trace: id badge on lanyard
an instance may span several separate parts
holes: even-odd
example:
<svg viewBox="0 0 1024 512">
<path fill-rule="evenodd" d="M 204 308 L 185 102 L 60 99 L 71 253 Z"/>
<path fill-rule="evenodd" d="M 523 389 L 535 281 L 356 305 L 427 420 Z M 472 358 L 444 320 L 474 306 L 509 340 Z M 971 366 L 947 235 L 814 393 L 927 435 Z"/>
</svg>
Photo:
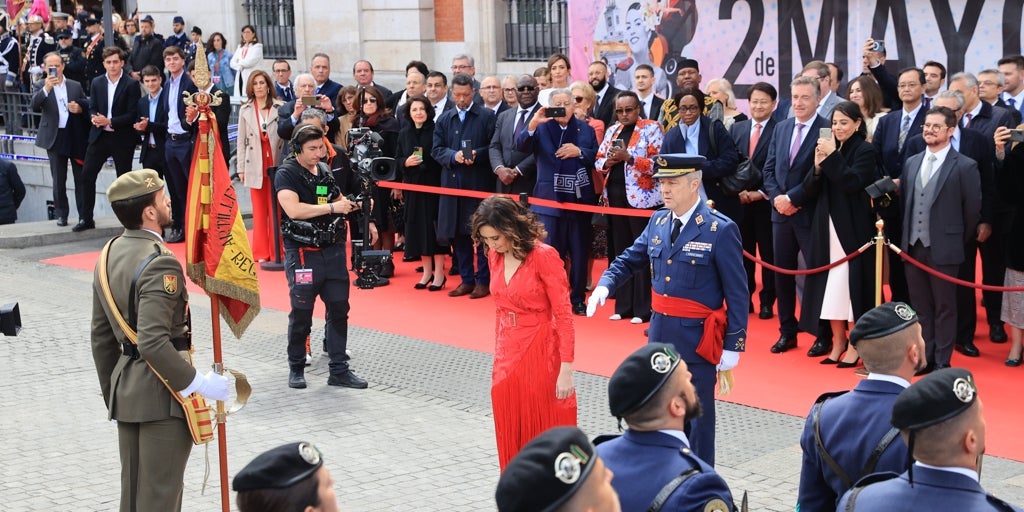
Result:
<svg viewBox="0 0 1024 512">
<path fill-rule="evenodd" d="M 294 272 L 294 281 L 296 285 L 309 285 L 313 283 L 313 270 L 305 267 L 304 260 L 304 248 L 299 248 L 299 260 L 300 268 L 297 268 Z"/>
<path fill-rule="evenodd" d="M 328 198 L 329 188 L 325 185 L 316 185 L 317 204 L 323 205 L 328 203 Z"/>
</svg>

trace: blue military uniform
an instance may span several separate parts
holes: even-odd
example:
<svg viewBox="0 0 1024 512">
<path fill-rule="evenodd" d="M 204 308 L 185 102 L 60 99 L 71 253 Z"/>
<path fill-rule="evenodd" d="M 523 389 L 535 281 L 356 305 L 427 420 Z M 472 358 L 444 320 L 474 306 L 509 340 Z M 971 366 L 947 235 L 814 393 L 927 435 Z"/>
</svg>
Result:
<svg viewBox="0 0 1024 512">
<path fill-rule="evenodd" d="M 868 511 L 885 510 L 890 512 L 913 511 L 965 511 L 978 512 L 987 511 L 1010 512 L 1023 510 L 986 493 L 976 480 L 959 473 L 916 465 L 913 470 L 913 482 L 912 486 L 907 471 L 900 475 L 890 474 L 871 475 L 860 482 L 839 501 L 836 511 Z"/>
<path fill-rule="evenodd" d="M 614 474 L 612 484 L 619 496 L 623 511 L 646 510 L 662 488 L 675 477 L 684 473 L 692 472 L 667 499 L 661 510 L 668 511 L 734 511 L 732 494 L 726 482 L 707 464 L 694 455 L 680 432 L 678 436 L 660 431 L 642 432 L 630 429 L 621 435 L 611 439 L 597 440 L 597 452 Z"/>
<path fill-rule="evenodd" d="M 726 216 L 698 201 L 695 210 L 680 231 L 675 243 L 671 241 L 673 212 L 665 207 L 653 214 L 647 226 L 631 247 L 624 251 L 601 277 L 599 284 L 613 290 L 643 265 L 650 265 L 652 277 L 652 294 L 659 296 L 692 300 L 714 310 L 727 306 L 727 320 L 723 345 L 724 350 L 740 352 L 745 349 L 749 298 L 745 273 L 742 263 L 742 246 L 737 225 Z M 715 418 L 714 397 L 717 361 L 709 361 L 698 355 L 697 348 L 703 335 L 705 318 L 676 317 L 658 313 L 654 307 L 648 336 L 651 342 L 672 343 L 689 368 L 705 414 L 692 422 L 689 434 L 693 452 L 702 460 L 713 466 Z M 664 155 L 655 161 L 664 162 Z"/>
</svg>

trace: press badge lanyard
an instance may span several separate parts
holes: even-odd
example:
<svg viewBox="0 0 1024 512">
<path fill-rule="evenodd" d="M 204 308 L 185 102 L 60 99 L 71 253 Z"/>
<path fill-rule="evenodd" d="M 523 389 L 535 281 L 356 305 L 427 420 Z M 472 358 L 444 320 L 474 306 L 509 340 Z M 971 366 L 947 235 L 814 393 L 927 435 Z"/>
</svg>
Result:
<svg viewBox="0 0 1024 512">
<path fill-rule="evenodd" d="M 317 251 L 320 249 L 307 247 L 300 247 L 298 251 L 300 268 L 296 269 L 294 274 L 295 284 L 300 285 L 305 285 L 312 284 L 313 280 L 313 270 L 305 267 L 304 258 L 305 251 Z M 327 196 L 329 192 L 329 187 L 325 185 L 316 185 L 317 204 L 327 204 Z"/>
</svg>

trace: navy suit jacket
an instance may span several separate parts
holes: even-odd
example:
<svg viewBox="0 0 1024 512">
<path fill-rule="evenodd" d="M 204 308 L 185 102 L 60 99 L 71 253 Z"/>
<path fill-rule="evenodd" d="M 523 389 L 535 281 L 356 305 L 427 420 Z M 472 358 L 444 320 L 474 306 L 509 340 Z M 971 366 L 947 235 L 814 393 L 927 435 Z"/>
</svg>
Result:
<svg viewBox="0 0 1024 512">
<path fill-rule="evenodd" d="M 194 136 L 198 131 L 198 123 L 191 125 L 186 122 L 186 105 L 184 101 L 184 92 L 195 93 L 198 89 L 187 72 L 183 72 L 180 81 L 177 98 L 171 98 L 169 84 L 170 78 L 165 79 L 163 88 L 159 102 L 164 109 L 157 109 L 158 118 L 156 122 L 163 125 L 166 132 L 169 121 L 170 101 L 177 101 L 177 113 L 181 127 L 186 132 Z M 148 104 L 145 111 L 148 117 Z M 227 101 L 226 95 L 222 101 Z"/>
<path fill-rule="evenodd" d="M 111 126 L 118 141 L 127 144 L 135 145 L 138 137 L 132 125 L 138 120 L 138 101 L 141 95 L 141 88 L 138 82 L 130 77 L 128 73 L 124 70 L 115 88 L 110 118 Z M 108 115 L 108 101 L 107 97 L 108 87 L 107 77 L 105 73 L 93 79 L 90 90 L 90 103 L 89 108 L 90 116 L 96 114 Z M 103 129 L 92 126 L 89 135 L 90 145 L 98 139 Z"/>
<path fill-rule="evenodd" d="M 925 120 L 925 110 L 922 106 L 911 123 L 902 150 L 899 149 L 898 141 L 903 115 L 902 107 L 883 116 L 878 120 L 872 142 L 878 157 L 878 166 L 882 171 L 882 175 L 896 179 L 902 176 L 903 164 L 908 156 L 912 154 L 907 152 L 907 147 L 912 139 L 920 139 L 922 135 L 922 126 Z"/>
<path fill-rule="evenodd" d="M 609 84 L 608 89 L 602 98 L 600 103 L 596 108 L 596 117 L 604 122 L 606 127 L 610 127 L 615 121 L 614 108 L 616 95 L 623 91 Z"/>
<path fill-rule="evenodd" d="M 762 128 L 760 137 L 754 151 L 753 155 L 748 155 L 751 133 L 752 132 L 753 120 L 749 119 L 735 123 L 730 127 L 730 133 L 736 146 L 737 150 L 742 156 L 741 161 L 749 158 L 757 168 L 763 170 L 765 166 L 770 146 L 772 142 L 777 121 L 773 118 L 769 118 Z M 759 183 L 758 187 L 763 189 L 763 185 Z"/>
<path fill-rule="evenodd" d="M 913 471 L 913 482 L 912 486 L 907 471 L 900 475 L 891 474 L 887 480 L 884 475 L 877 475 L 864 480 L 872 482 L 865 485 L 858 484 L 854 510 L 867 511 L 885 510 L 894 512 L 931 511 L 964 511 L 981 512 L 985 511 L 1004 512 L 1008 510 L 1021 511 L 1020 508 L 1004 502 L 986 493 L 978 482 L 962 474 L 919 466 L 914 466 Z M 835 510 L 846 511 L 853 489 L 845 494 L 839 502 Z"/>
<path fill-rule="evenodd" d="M 727 484 L 711 467 L 691 452 L 681 439 L 660 431 L 642 432 L 628 429 L 622 435 L 605 441 L 595 440 L 597 453 L 614 474 L 612 485 L 619 495 L 622 511 L 645 511 L 662 488 L 681 473 L 692 470 L 698 471 L 685 480 L 664 504 L 662 510 L 702 510 L 714 500 L 722 500 L 730 511 L 734 508 L 733 497 Z"/>
<path fill-rule="evenodd" d="M 489 163 L 488 148 L 495 128 L 496 116 L 491 110 L 473 103 L 466 112 L 465 123 L 460 122 L 457 108 L 447 109 L 436 119 L 431 156 L 442 165 L 441 186 L 456 189 L 494 192 L 494 175 Z M 439 240 L 451 239 L 457 234 L 470 235 L 469 219 L 475 211 L 481 200 L 442 195 L 439 201 L 437 235 Z M 470 140 L 476 155 L 472 164 L 468 165 L 456 163 L 454 158 L 462 140 Z"/>
<path fill-rule="evenodd" d="M 315 89 L 315 94 L 323 94 L 329 98 L 336 112 L 337 110 L 337 99 L 342 87 L 340 84 L 329 79 Z"/>
<path fill-rule="evenodd" d="M 645 115 L 641 114 L 641 117 L 649 119 L 658 120 L 664 100 L 654 94 L 651 98 L 650 115 Z"/>
<path fill-rule="evenodd" d="M 501 181 L 496 179 L 496 190 L 503 193 L 517 194 L 523 192 L 532 194 L 537 180 L 536 171 L 537 167 L 533 152 L 522 152 L 517 149 L 514 131 L 518 115 L 518 107 L 509 109 L 497 116 L 495 129 L 489 148 L 489 159 L 492 171 L 503 165 L 512 168 L 518 168 L 522 175 L 515 178 L 511 185 L 505 186 Z M 536 103 L 531 107 L 523 125 L 524 129 L 541 105 Z"/>
<path fill-rule="evenodd" d="M 793 216 L 782 215 L 773 206 L 772 211 L 772 222 L 780 223 L 792 220 L 801 226 L 810 227 L 815 203 L 813 196 L 804 189 L 803 182 L 806 174 L 812 170 L 814 165 L 813 153 L 816 146 L 820 128 L 830 127 L 829 121 L 822 117 L 815 115 L 810 124 L 795 158 L 791 165 L 789 159 L 790 145 L 795 129 L 796 118 L 789 118 L 776 125 L 763 171 L 764 188 L 769 197 L 770 204 L 774 205 L 775 198 L 781 195 L 788 195 L 794 206 L 800 208 Z"/>
<path fill-rule="evenodd" d="M 55 93 L 52 91 L 46 95 L 41 87 L 32 97 L 30 107 L 37 112 L 41 112 L 40 123 L 35 142 L 36 146 L 45 149 L 80 157 L 84 156 L 84 152 L 80 155 L 72 151 L 71 146 L 84 148 L 83 140 L 87 132 L 87 127 L 92 125 L 88 122 L 89 99 L 84 96 L 83 88 L 80 83 L 65 76 L 65 85 L 69 102 L 74 101 L 78 103 L 84 111 L 80 114 L 69 114 L 65 129 L 70 136 L 67 141 L 70 147 L 64 148 L 55 148 L 55 144 L 59 128 L 59 112 Z"/>
<path fill-rule="evenodd" d="M 893 403 L 904 387 L 885 380 L 861 380 L 852 391 L 829 399 L 822 404 L 819 423 L 822 443 L 830 455 L 854 483 L 860 478 L 868 459 L 880 441 L 892 427 L 889 421 Z M 803 452 L 803 457 L 798 494 L 798 506 L 802 512 L 834 511 L 837 501 L 848 488 L 824 460 L 815 440 L 812 416 L 808 415 L 800 441 Z M 888 446 L 873 470 L 879 472 L 888 471 L 897 472 L 906 468 L 907 446 L 898 435 Z"/>
<path fill-rule="evenodd" d="M 699 154 L 708 158 L 702 166 L 704 188 L 708 198 L 714 202 L 716 209 L 733 219 L 738 219 L 741 212 L 738 196 L 727 195 L 721 190 L 720 183 L 721 178 L 735 174 L 741 157 L 737 151 L 735 143 L 722 123 L 703 115 L 699 118 L 700 125 L 697 148 Z M 677 126 L 671 129 L 665 134 L 661 150 L 662 154 L 686 153 L 684 136 L 682 130 L 685 126 L 681 121 Z M 711 136 L 715 139 L 715 152 L 711 151 Z"/>
<path fill-rule="evenodd" d="M 981 210 L 981 194 L 980 175 L 975 161 L 950 149 L 939 171 L 934 170 L 931 180 L 935 180 L 934 186 L 939 187 L 929 208 L 930 240 L 930 252 L 933 262 L 938 265 L 960 265 L 965 259 L 965 243 L 974 238 Z M 904 213 L 901 247 L 908 251 L 916 192 L 920 184 L 919 175 L 925 153 L 920 153 L 910 157 L 906 162 L 905 175 L 900 182 L 900 202 Z"/>
<path fill-rule="evenodd" d="M 165 148 L 167 132 L 167 104 L 163 101 L 164 97 L 162 92 L 157 102 L 156 117 L 149 120 L 146 130 L 139 132 L 141 136 L 141 143 L 140 162 L 145 161 L 149 151 L 154 150 L 163 158 Z M 139 117 L 149 117 L 149 94 L 143 94 L 138 103 L 138 109 Z M 156 148 L 149 148 L 149 137 L 151 133 L 154 137 Z M 183 127 L 188 128 L 188 125 L 183 123 Z"/>
<path fill-rule="evenodd" d="M 982 133 L 986 138 L 993 139 L 995 130 L 1000 126 L 1004 126 L 1008 128 L 1015 128 L 1012 115 L 1009 110 L 1000 107 L 996 107 L 981 100 L 981 109 L 977 115 L 971 121 L 970 128 Z M 960 125 L 963 126 L 963 120 Z"/>
<path fill-rule="evenodd" d="M 972 129 L 966 129 L 960 128 L 959 153 L 977 162 L 980 178 L 982 198 L 981 205 L 980 223 L 992 224 L 995 216 L 998 193 L 995 182 L 994 159 L 994 140 Z M 915 137 L 912 141 L 908 141 L 906 147 L 906 155 L 911 156 L 925 151 L 926 146 L 922 137 Z"/>
<path fill-rule="evenodd" d="M 539 125 L 532 136 L 526 127 L 517 135 L 516 148 L 521 152 L 532 153 L 536 161 L 536 183 L 532 193 L 533 197 L 554 200 L 558 200 L 555 190 L 554 178 L 556 170 L 566 162 L 556 157 L 555 152 L 560 148 L 556 138 L 560 139 L 561 128 L 554 119 Z M 594 130 L 587 123 L 571 116 L 564 132 L 576 131 L 576 144 L 581 152 L 581 156 L 572 160 L 572 167 L 585 169 L 588 179 L 594 166 L 598 144 Z M 596 196 L 593 184 L 588 181 L 589 185 L 581 188 L 577 202 L 583 204 L 594 204 Z M 535 205 L 531 208 L 537 213 L 552 216 L 560 216 L 563 210 Z"/>
</svg>

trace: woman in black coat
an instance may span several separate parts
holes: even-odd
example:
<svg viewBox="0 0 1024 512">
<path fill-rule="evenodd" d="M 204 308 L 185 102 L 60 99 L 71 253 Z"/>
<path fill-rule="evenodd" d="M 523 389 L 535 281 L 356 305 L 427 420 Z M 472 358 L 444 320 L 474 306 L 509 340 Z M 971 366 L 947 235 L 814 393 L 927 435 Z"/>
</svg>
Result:
<svg viewBox="0 0 1024 512">
<path fill-rule="evenodd" d="M 396 162 L 405 183 L 432 186 L 440 186 L 442 167 L 431 155 L 434 128 L 433 109 L 429 100 L 422 95 L 407 100 L 402 110 L 404 122 L 397 141 Z M 422 261 L 423 275 L 420 281 L 415 285 L 415 289 L 441 290 L 445 284 L 444 260 L 448 248 L 437 243 L 436 228 L 439 198 L 437 194 L 407 191 L 403 195 L 405 206 L 405 253 L 412 255 L 418 255 Z"/>
<path fill-rule="evenodd" d="M 812 223 L 810 248 L 805 256 L 808 268 L 823 266 L 857 250 L 875 234 L 874 221 L 870 200 L 864 189 L 877 178 L 876 153 L 872 145 L 866 141 L 866 126 L 860 107 L 846 100 L 835 107 L 832 117 L 832 138 L 819 138 L 815 152 L 815 168 L 804 180 L 804 189 L 817 198 Z M 874 272 L 872 252 L 869 251 L 829 271 L 808 276 L 802 301 L 801 328 L 814 333 L 820 320 L 831 323 L 834 339 L 832 352 L 821 364 L 837 364 L 841 369 L 855 366 L 859 358 L 854 347 L 848 347 L 847 326 L 873 307 Z"/>
<path fill-rule="evenodd" d="M 1000 194 L 1008 204 L 1017 204 L 1024 191 L 1024 143 L 1009 143 L 1010 130 L 1000 126 L 994 133 L 997 162 L 997 177 Z M 1024 331 L 1024 292 L 1005 292 L 1002 303 L 1001 319 L 1009 327 L 1011 343 L 1005 365 L 1015 367 L 1022 365 L 1022 358 Z M 1004 286 L 1013 287 L 1024 286 L 1024 213 L 1018 205 L 1013 215 L 1009 233 L 1005 238 L 1006 264 Z"/>
<path fill-rule="evenodd" d="M 373 86 L 359 89 L 355 102 L 357 112 L 354 122 L 354 127 L 365 127 L 379 134 L 383 140 L 380 145 L 381 157 L 394 157 L 399 129 L 399 122 L 385 106 L 385 100 L 381 92 Z M 396 226 L 394 213 L 397 211 L 401 196 L 400 191 L 378 187 L 373 192 L 374 208 L 374 220 L 377 227 L 379 236 L 374 248 L 380 250 L 394 250 L 396 232 L 400 226 Z M 380 277 L 392 277 L 395 265 L 389 260 L 382 272 Z"/>
</svg>

